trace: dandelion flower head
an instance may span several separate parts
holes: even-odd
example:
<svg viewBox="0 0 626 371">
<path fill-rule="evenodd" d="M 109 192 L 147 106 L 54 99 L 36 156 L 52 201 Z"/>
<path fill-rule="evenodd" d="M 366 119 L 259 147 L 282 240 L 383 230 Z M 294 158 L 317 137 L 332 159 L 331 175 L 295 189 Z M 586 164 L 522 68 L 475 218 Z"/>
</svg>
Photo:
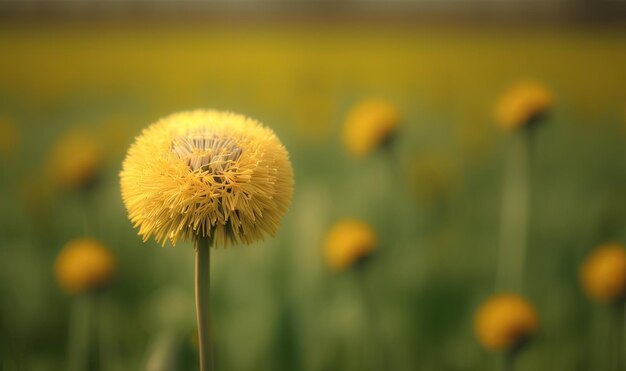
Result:
<svg viewBox="0 0 626 371">
<path fill-rule="evenodd" d="M 396 107 L 387 101 L 376 99 L 362 101 L 350 110 L 345 123 L 343 135 L 344 143 L 348 151 L 357 157 L 361 157 L 371 152 L 385 144 L 392 137 L 400 123 L 401 117 Z"/>
<path fill-rule="evenodd" d="M 224 246 L 241 243 L 248 244 L 275 233 L 290 203 L 293 191 L 293 172 L 287 151 L 273 131 L 254 120 L 239 114 L 209 110 L 198 110 L 174 114 L 158 121 L 144 130 L 129 149 L 120 174 L 122 198 L 132 221 L 145 241 L 152 236 L 160 243 L 170 240 L 173 246 L 180 239 L 187 241 L 199 236 L 210 237 L 213 241 L 213 246 Z"/>
<path fill-rule="evenodd" d="M 489 298 L 479 309 L 475 317 L 474 327 L 476 335 L 481 344 L 486 348 L 493 351 L 509 351 L 521 345 L 533 335 L 538 330 L 538 320 L 537 315 L 532 305 L 523 298 L 514 294 L 501 294 Z"/>
<path fill-rule="evenodd" d="M 580 271 L 580 277 L 583 288 L 586 294 L 591 298 L 601 302 L 608 302 L 620 299 L 626 297 L 626 249 L 623 244 L 615 243 L 609 243 L 601 246 L 594 250 L 587 258 L 583 264 Z"/>
<path fill-rule="evenodd" d="M 538 82 L 530 81 L 525 81 L 517 84 L 508 89 L 500 98 L 496 106 L 496 112 L 495 112 L 497 123 L 506 129 L 512 130 L 527 124 L 546 113 L 554 104 L 554 99 L 552 93 L 544 86 Z"/>
<path fill-rule="evenodd" d="M 337 272 L 345 269 L 357 261 L 370 255 L 379 243 L 375 232 L 369 225 L 359 220 L 353 219 L 345 219 L 336 223 L 331 229 L 326 238 L 324 249 L 324 257 L 329 267 Z"/>
<path fill-rule="evenodd" d="M 70 294 L 79 294 L 106 286 L 112 279 L 115 269 L 115 259 L 108 249 L 98 241 L 90 238 L 77 238 L 69 242 L 63 247 L 56 260 L 54 268 L 56 278 L 58 283 L 62 290 Z"/>
</svg>

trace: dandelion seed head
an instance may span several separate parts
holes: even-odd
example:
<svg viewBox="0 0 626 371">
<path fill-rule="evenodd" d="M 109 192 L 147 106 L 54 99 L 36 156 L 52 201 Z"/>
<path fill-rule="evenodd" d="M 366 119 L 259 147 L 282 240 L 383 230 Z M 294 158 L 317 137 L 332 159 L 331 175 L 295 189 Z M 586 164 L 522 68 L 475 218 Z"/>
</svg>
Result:
<svg viewBox="0 0 626 371">
<path fill-rule="evenodd" d="M 130 219 L 139 230 L 139 234 L 146 240 L 152 236 L 163 245 L 168 239 L 174 246 L 179 239 L 187 241 L 197 236 L 212 237 L 214 246 L 224 246 L 242 243 L 248 244 L 260 240 L 266 235 L 274 235 L 290 203 L 293 191 L 293 172 L 287 151 L 273 131 L 254 120 L 238 114 L 208 110 L 199 110 L 179 113 L 166 117 L 144 130 L 129 149 L 120 174 L 122 197 L 128 211 Z"/>
<path fill-rule="evenodd" d="M 591 298 L 600 302 L 611 302 L 622 299 L 626 296 L 626 248 L 621 243 L 608 243 L 598 247 L 587 257 L 580 270 L 580 277 L 583 288 L 586 294 Z"/>
<path fill-rule="evenodd" d="M 477 338 L 484 347 L 492 351 L 509 351 L 521 346 L 527 341 L 537 332 L 539 324 L 537 315 L 534 309 L 530 303 L 519 295 L 513 294 L 500 294 L 492 297 L 482 304 L 475 317 L 474 327 Z"/>
</svg>

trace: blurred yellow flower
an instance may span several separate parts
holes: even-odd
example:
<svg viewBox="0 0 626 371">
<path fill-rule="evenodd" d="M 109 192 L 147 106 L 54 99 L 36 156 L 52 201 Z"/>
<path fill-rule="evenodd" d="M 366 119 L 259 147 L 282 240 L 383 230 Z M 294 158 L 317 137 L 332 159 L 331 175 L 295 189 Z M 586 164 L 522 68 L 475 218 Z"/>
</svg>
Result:
<svg viewBox="0 0 626 371">
<path fill-rule="evenodd" d="M 551 92 L 544 86 L 538 82 L 530 81 L 525 81 L 517 84 L 508 89 L 501 97 L 496 106 L 496 110 L 495 114 L 497 123 L 507 129 L 515 129 L 525 125 L 546 113 L 554 104 L 554 99 Z"/>
<path fill-rule="evenodd" d="M 90 238 L 77 238 L 64 245 L 56 260 L 54 268 L 56 279 L 61 289 L 70 294 L 79 294 L 106 286 L 112 279 L 115 269 L 115 259 L 108 249 L 98 241 Z"/>
<path fill-rule="evenodd" d="M 145 241 L 152 235 L 163 245 L 168 238 L 174 246 L 178 238 L 189 240 L 198 235 L 212 237 L 214 246 L 253 242 L 262 239 L 265 234 L 273 235 L 279 226 L 281 218 L 287 210 L 293 193 L 293 172 L 287 151 L 273 131 L 254 120 L 239 114 L 209 110 L 198 110 L 174 114 L 158 121 L 143 131 L 130 148 L 124 161 L 120 175 L 122 197 L 130 218 Z"/>
<path fill-rule="evenodd" d="M 361 102 L 352 108 L 348 114 L 345 124 L 343 135 L 344 143 L 348 151 L 357 157 L 361 157 L 371 152 L 380 147 L 390 140 L 400 124 L 401 117 L 399 111 L 388 101 L 372 99 Z"/>
<path fill-rule="evenodd" d="M 532 305 L 523 298 L 518 295 L 512 294 L 501 294 L 489 298 L 479 309 L 475 317 L 474 328 L 477 337 L 481 344 L 486 348 L 493 351 L 510 351 L 523 344 L 538 330 L 538 320 L 537 315 Z"/>
<path fill-rule="evenodd" d="M 55 184 L 63 188 L 70 189 L 83 189 L 96 181 L 103 167 L 103 156 L 102 149 L 98 141 L 94 138 L 86 133 L 76 130 L 68 133 L 63 136 L 53 145 L 49 166 L 50 175 Z"/>
<path fill-rule="evenodd" d="M 378 240 L 375 232 L 369 225 L 359 220 L 351 219 L 345 219 L 336 223 L 329 232 L 326 238 L 324 248 L 324 257 L 329 267 L 337 272 L 345 269 L 357 261 L 370 255 L 374 249 L 378 247 Z"/>
<path fill-rule="evenodd" d="M 13 154 L 18 145 L 19 141 L 19 135 L 17 127 L 14 121 L 6 117 L 0 117 L 0 156 L 7 157 Z"/>
<path fill-rule="evenodd" d="M 608 243 L 598 247 L 592 251 L 583 264 L 580 271 L 580 277 L 583 288 L 586 294 L 591 298 L 601 302 L 608 302 L 624 298 L 626 294 L 626 248 L 621 243 Z"/>
</svg>

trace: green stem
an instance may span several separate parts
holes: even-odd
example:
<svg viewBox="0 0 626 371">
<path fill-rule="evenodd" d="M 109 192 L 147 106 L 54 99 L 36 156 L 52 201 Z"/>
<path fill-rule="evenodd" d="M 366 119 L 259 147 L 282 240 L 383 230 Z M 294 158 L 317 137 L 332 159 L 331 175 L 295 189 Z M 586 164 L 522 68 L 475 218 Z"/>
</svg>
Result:
<svg viewBox="0 0 626 371">
<path fill-rule="evenodd" d="M 401 157 L 396 155 L 396 150 L 394 145 L 395 141 L 392 142 L 385 145 L 382 149 L 389 171 L 391 178 L 396 182 L 398 186 L 404 186 L 403 178 L 403 172 L 398 158 Z"/>
<path fill-rule="evenodd" d="M 68 352 L 69 371 L 80 371 L 88 368 L 90 345 L 90 327 L 92 307 L 92 299 L 87 295 L 84 295 L 75 297 L 72 304 L 70 320 Z"/>
<path fill-rule="evenodd" d="M 611 330 L 612 335 L 609 347 L 611 350 L 612 356 L 610 357 L 611 361 L 611 369 L 618 371 L 623 370 L 624 360 L 624 339 L 626 328 L 626 313 L 624 301 L 620 301 L 614 304 L 614 306 L 610 308 L 612 313 L 611 314 L 612 319 Z"/>
<path fill-rule="evenodd" d="M 209 371 L 213 370 L 213 362 L 211 336 L 210 315 L 210 250 L 212 243 L 212 237 L 198 236 L 195 242 L 195 293 L 198 333 L 198 343 L 200 366 L 200 371 Z"/>
<path fill-rule="evenodd" d="M 505 371 L 514 371 L 515 369 L 515 363 L 517 351 L 506 351 L 508 352 L 504 353 L 504 358 L 502 364 L 502 370 Z"/>
<path fill-rule="evenodd" d="M 398 154 L 396 143 L 397 137 L 389 143 L 386 143 L 382 150 L 384 154 L 388 175 L 393 183 L 389 193 L 395 194 L 398 199 L 403 199 L 408 190 L 404 173 L 400 159 L 402 158 Z M 406 216 L 404 204 L 397 205 L 389 208 L 382 225 L 389 236 L 393 236 L 393 243 L 401 240 L 402 236 L 406 235 L 404 226 L 406 225 L 401 217 L 403 213 Z M 385 202 L 389 201 L 385 198 Z"/>
<path fill-rule="evenodd" d="M 148 370 L 176 370 L 181 369 L 178 358 L 179 339 L 175 332 L 167 331 L 162 333 L 156 338 L 151 346 L 149 351 L 145 369 Z"/>
<path fill-rule="evenodd" d="M 83 232 L 85 236 L 93 235 L 94 229 L 92 215 L 96 215 L 93 212 L 93 206 L 91 190 L 87 189 L 88 190 L 81 190 L 79 194 L 80 201 L 83 221 Z"/>
<path fill-rule="evenodd" d="M 374 346 L 372 354 L 377 354 L 376 364 L 375 362 L 372 369 L 379 370 L 385 370 L 390 367 L 387 356 L 387 350 L 383 341 L 382 336 L 379 330 L 379 316 L 377 303 L 367 282 L 365 274 L 365 270 L 363 266 L 359 264 L 356 267 L 358 281 L 363 301 L 364 310 L 367 317 L 369 335 L 367 343 Z"/>
<path fill-rule="evenodd" d="M 117 358 L 115 353 L 113 338 L 111 331 L 111 326 L 116 322 L 109 320 L 113 312 L 104 293 L 97 293 L 97 302 L 98 306 L 97 310 L 98 316 L 97 320 L 98 328 L 98 336 L 99 350 L 100 366 L 102 371 L 114 369 L 116 368 Z"/>
<path fill-rule="evenodd" d="M 619 365 L 619 369 L 623 369 L 626 364 L 626 349 L 625 351 L 626 345 L 625 343 L 626 339 L 626 300 L 622 301 L 621 316 L 621 330 L 620 328 L 621 336 L 619 344 L 619 350 L 618 354 L 620 358 L 619 359 L 620 364 Z"/>
<path fill-rule="evenodd" d="M 522 291 L 528 230 L 530 191 L 529 182 L 529 159 L 530 135 L 525 132 L 520 132 L 512 138 L 513 142 L 510 149 L 510 156 L 505 167 L 505 173 L 501 220 L 501 236 L 498 269 L 496 286 L 498 290 L 509 290 Z"/>
</svg>

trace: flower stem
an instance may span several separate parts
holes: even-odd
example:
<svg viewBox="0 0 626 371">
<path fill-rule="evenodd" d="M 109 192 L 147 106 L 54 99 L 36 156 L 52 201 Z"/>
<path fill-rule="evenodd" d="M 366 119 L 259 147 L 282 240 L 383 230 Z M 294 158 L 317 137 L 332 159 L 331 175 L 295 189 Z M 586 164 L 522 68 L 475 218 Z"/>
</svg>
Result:
<svg viewBox="0 0 626 371">
<path fill-rule="evenodd" d="M 110 320 L 111 316 L 114 314 L 108 299 L 104 293 L 100 292 L 101 293 L 96 293 L 97 297 L 97 325 L 100 367 L 102 371 L 117 369 L 117 356 L 114 343 L 114 330 L 111 326 L 116 322 Z"/>
<path fill-rule="evenodd" d="M 74 298 L 72 305 L 69 328 L 68 361 L 68 370 L 73 371 L 77 371 L 84 370 L 88 368 L 91 341 L 90 334 L 90 327 L 92 311 L 92 298 L 88 295 L 82 295 Z"/>
<path fill-rule="evenodd" d="M 375 363 L 373 363 L 373 369 L 378 370 L 384 370 L 389 368 L 389 361 L 387 357 L 387 349 L 379 329 L 380 321 L 377 302 L 366 279 L 364 266 L 358 264 L 356 267 L 357 278 L 363 302 L 364 309 L 368 322 L 368 327 L 369 336 L 364 339 L 368 339 L 367 344 L 373 346 L 373 349 L 367 349 L 366 351 L 376 355 Z"/>
<path fill-rule="evenodd" d="M 385 160 L 389 169 L 389 176 L 393 178 L 391 179 L 398 184 L 395 184 L 399 186 L 404 186 L 403 178 L 403 174 L 402 170 L 401 165 L 396 154 L 394 143 L 388 143 L 382 148 L 385 158 Z"/>
<path fill-rule="evenodd" d="M 619 369 L 623 369 L 626 364 L 626 352 L 625 350 L 626 346 L 625 341 L 626 343 L 626 300 L 623 300 L 621 310 L 621 327 L 623 328 L 617 330 L 621 333 L 620 340 L 618 346 L 619 366 L 618 364 Z"/>
<path fill-rule="evenodd" d="M 511 350 L 504 353 L 504 358 L 502 364 L 502 370 L 505 371 L 514 371 L 515 369 L 515 363 L 517 352 L 513 350 Z"/>
<path fill-rule="evenodd" d="M 625 350 L 626 346 L 625 341 L 626 343 L 626 300 L 622 300 L 621 317 L 621 324 L 622 328 L 618 330 L 620 330 L 621 334 L 621 338 L 620 338 L 618 355 L 620 364 L 619 366 L 621 370 L 626 364 L 626 352 Z"/>
<path fill-rule="evenodd" d="M 94 219 L 93 216 L 95 215 L 94 210 L 92 190 L 88 189 L 86 190 L 81 190 L 80 195 L 79 193 L 83 222 L 83 232 L 85 236 L 93 235 L 95 230 L 93 223 Z"/>
<path fill-rule="evenodd" d="M 200 371 L 209 371 L 213 370 L 213 362 L 211 336 L 210 315 L 210 250 L 212 243 L 212 237 L 198 236 L 195 242 L 195 296 L 197 317 L 198 337 L 198 343 L 200 366 Z"/>
<path fill-rule="evenodd" d="M 626 329 L 626 306 L 624 301 L 621 300 L 615 304 L 610 308 L 611 312 L 611 329 L 609 349 L 611 350 L 611 367 L 610 369 L 618 371 L 623 370 L 624 361 L 624 340 Z"/>
<path fill-rule="evenodd" d="M 529 181 L 530 176 L 529 161 L 530 133 L 523 131 L 515 134 L 511 143 L 510 156 L 505 166 L 505 173 L 501 221 L 501 236 L 499 258 L 496 286 L 497 290 L 509 290 L 522 291 L 528 230 L 530 192 Z"/>
</svg>

